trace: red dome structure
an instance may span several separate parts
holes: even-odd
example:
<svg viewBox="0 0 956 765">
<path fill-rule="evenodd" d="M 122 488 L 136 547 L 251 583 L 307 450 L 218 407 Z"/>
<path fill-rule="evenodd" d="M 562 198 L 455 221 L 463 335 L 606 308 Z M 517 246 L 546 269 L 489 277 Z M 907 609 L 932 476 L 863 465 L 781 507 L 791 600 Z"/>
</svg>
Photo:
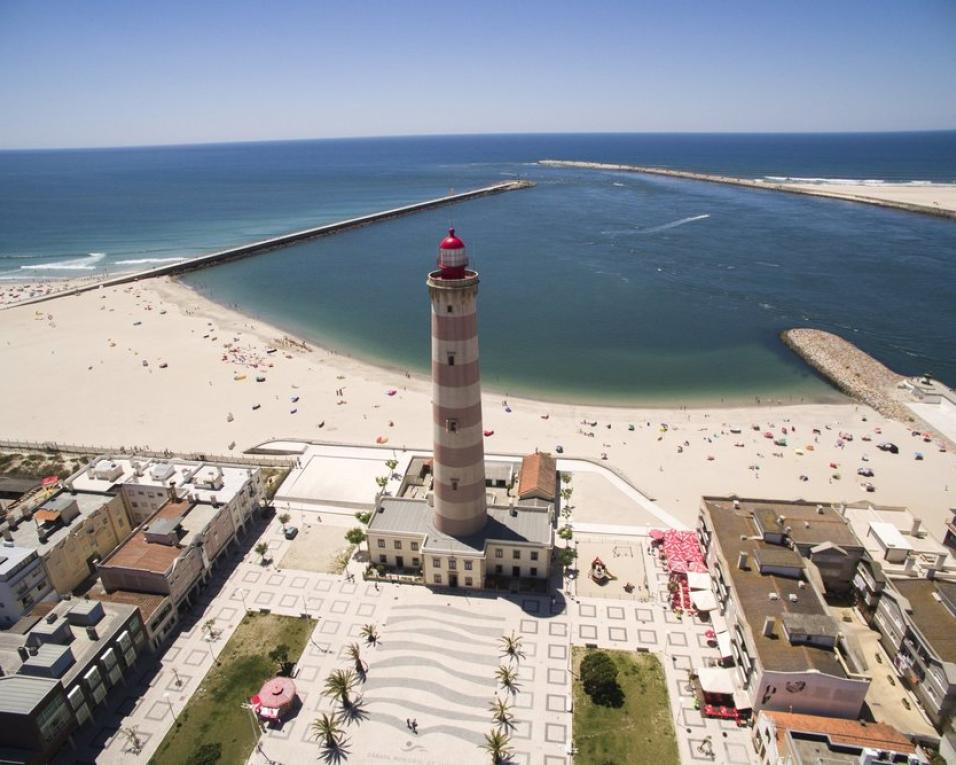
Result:
<svg viewBox="0 0 956 765">
<path fill-rule="evenodd" d="M 438 265 L 441 279 L 461 279 L 465 277 L 468 263 L 464 242 L 455 235 L 455 228 L 450 228 L 447 237 L 441 241 L 439 248 Z"/>
</svg>

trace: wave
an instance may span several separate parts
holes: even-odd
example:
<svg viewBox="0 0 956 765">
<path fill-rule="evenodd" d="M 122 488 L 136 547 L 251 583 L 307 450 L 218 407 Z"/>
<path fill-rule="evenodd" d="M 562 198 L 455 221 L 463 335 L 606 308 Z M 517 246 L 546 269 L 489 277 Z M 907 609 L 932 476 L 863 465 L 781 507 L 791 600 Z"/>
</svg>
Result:
<svg viewBox="0 0 956 765">
<path fill-rule="evenodd" d="M 150 258 L 132 259 L 115 261 L 115 265 L 130 265 L 153 264 L 157 264 L 181 261 L 188 258 L 184 257 L 154 258 Z"/>
<path fill-rule="evenodd" d="M 46 264 L 36 264 L 19 266 L 21 270 L 94 270 L 99 262 L 105 257 L 105 253 L 90 253 L 84 258 L 73 259 Z"/>
<path fill-rule="evenodd" d="M 777 183 L 793 183 L 819 185 L 848 185 L 871 186 L 889 185 L 910 186 L 923 186 L 952 185 L 945 183 L 941 183 L 925 180 L 896 181 L 880 179 L 858 179 L 803 177 L 775 176 L 764 176 L 765 180 Z"/>
<path fill-rule="evenodd" d="M 643 234 L 648 234 L 668 230 L 685 224 L 691 222 L 706 219 L 710 217 L 709 213 L 681 219 L 657 226 L 640 230 L 636 233 Z"/>
</svg>

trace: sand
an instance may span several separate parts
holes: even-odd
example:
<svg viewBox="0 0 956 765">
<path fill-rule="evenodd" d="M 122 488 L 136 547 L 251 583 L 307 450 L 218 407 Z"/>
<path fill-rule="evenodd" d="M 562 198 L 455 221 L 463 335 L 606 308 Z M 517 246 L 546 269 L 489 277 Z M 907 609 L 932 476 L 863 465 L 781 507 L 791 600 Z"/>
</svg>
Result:
<svg viewBox="0 0 956 765">
<path fill-rule="evenodd" d="M 819 195 L 861 201 L 871 201 L 888 202 L 946 210 L 956 213 L 956 184 L 930 184 L 922 185 L 885 183 L 873 184 L 848 182 L 840 183 L 828 181 L 826 184 L 784 183 L 783 188 L 791 187 Z"/>
<path fill-rule="evenodd" d="M 390 447 L 429 448 L 431 440 L 430 383 L 426 378 L 372 366 L 327 350 L 280 345 L 283 331 L 212 303 L 178 283 L 162 278 L 59 298 L 40 305 L 0 309 L 0 359 L 4 373 L 0 386 L 0 437 L 117 448 L 121 446 L 224 454 L 277 438 L 312 439 L 371 446 L 382 436 Z M 867 498 L 878 503 L 909 506 L 940 538 L 956 497 L 956 456 L 912 437 L 905 425 L 888 420 L 866 406 L 851 404 L 766 405 L 754 408 L 642 409 L 554 404 L 511 398 L 506 412 L 501 395 L 484 395 L 484 425 L 495 433 L 485 441 L 487 451 L 521 453 L 563 445 L 565 456 L 603 461 L 680 520 L 694 525 L 701 495 L 737 495 L 818 501 L 853 501 Z M 866 494 L 855 474 L 868 455 L 876 493 Z M 902 452 L 893 456 L 874 448 L 879 440 L 895 440 Z M 763 433 L 780 436 L 787 426 L 789 447 L 776 447 Z M 855 440 L 838 445 L 840 431 L 850 432 Z M 600 508 L 588 508 L 588 519 L 601 520 Z M 422 327 L 422 343 L 429 343 L 428 325 Z M 914 461 L 915 450 L 924 452 L 924 461 Z M 799 456 L 794 447 L 814 446 Z"/>
</svg>

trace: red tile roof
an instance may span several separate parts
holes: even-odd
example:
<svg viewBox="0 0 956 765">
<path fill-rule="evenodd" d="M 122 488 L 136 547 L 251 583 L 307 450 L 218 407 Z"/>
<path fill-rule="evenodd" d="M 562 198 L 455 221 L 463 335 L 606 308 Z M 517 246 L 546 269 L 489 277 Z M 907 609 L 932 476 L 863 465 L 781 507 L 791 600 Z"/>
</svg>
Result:
<svg viewBox="0 0 956 765">
<path fill-rule="evenodd" d="M 784 712 L 765 711 L 761 713 L 767 715 L 776 723 L 778 742 L 785 731 L 790 730 L 807 733 L 816 733 L 828 736 L 833 743 L 895 751 L 901 753 L 913 753 L 917 750 L 910 740 L 894 727 L 883 723 L 865 723 L 854 720 Z"/>
<path fill-rule="evenodd" d="M 556 460 L 550 453 L 537 452 L 523 458 L 520 473 L 518 492 L 519 499 L 537 497 L 550 501 L 554 501 L 556 496 Z"/>
<path fill-rule="evenodd" d="M 120 547 L 102 565 L 106 567 L 124 568 L 165 574 L 182 551 L 179 547 L 166 545 L 155 542 L 148 542 L 143 531 L 138 531 Z M 181 500 L 166 502 L 148 521 L 164 518 L 177 518 L 184 514 L 190 506 L 188 502 Z"/>
</svg>

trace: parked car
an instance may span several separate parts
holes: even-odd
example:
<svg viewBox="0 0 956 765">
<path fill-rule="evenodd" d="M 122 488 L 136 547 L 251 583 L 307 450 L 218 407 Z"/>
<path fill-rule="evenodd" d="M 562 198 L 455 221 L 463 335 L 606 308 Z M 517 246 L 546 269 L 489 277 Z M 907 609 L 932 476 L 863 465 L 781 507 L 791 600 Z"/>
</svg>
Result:
<svg viewBox="0 0 956 765">
<path fill-rule="evenodd" d="M 857 471 L 858 475 L 866 477 L 874 477 L 874 472 L 871 468 L 867 467 L 860 467 Z"/>
<path fill-rule="evenodd" d="M 895 444 L 888 442 L 879 443 L 878 448 L 882 451 L 888 452 L 894 454 L 899 454 L 899 448 Z"/>
<path fill-rule="evenodd" d="M 293 526 L 289 526 L 284 529 L 283 533 L 286 539 L 291 540 L 297 536 L 298 532 L 298 528 Z"/>
</svg>

